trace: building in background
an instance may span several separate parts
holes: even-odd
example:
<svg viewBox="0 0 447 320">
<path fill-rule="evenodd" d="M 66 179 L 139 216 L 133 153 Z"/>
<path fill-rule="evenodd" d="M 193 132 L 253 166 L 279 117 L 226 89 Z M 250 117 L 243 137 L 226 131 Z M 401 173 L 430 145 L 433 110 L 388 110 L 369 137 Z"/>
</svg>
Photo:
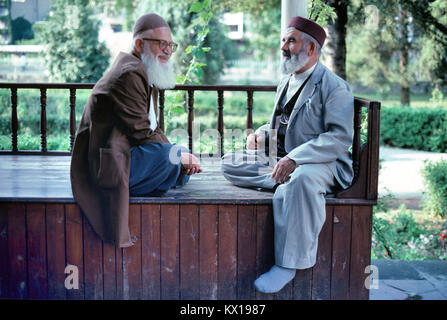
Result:
<svg viewBox="0 0 447 320">
<path fill-rule="evenodd" d="M 278 70 L 279 62 L 277 59 L 271 59 L 268 55 L 262 59 L 255 58 L 252 50 L 248 49 L 251 37 L 250 30 L 245 27 L 251 23 L 247 14 L 241 12 L 237 13 L 224 13 L 221 23 L 227 26 L 228 30 L 227 37 L 237 43 L 242 53 L 237 60 L 229 61 L 225 70 L 218 83 L 223 84 L 238 84 L 243 85 L 254 84 L 259 85 L 268 84 L 272 85 L 277 83 L 279 79 L 279 74 Z"/>
<path fill-rule="evenodd" d="M 0 80 L 5 81 L 26 81 L 30 82 L 34 81 L 38 82 L 47 80 L 43 61 L 39 54 L 43 49 L 42 45 L 36 44 L 16 45 L 18 44 L 11 45 L 11 41 L 14 41 L 13 27 L 14 21 L 25 21 L 30 26 L 37 22 L 45 20 L 50 12 L 51 0 L 0 0 L 0 53 L 2 55 L 0 59 Z"/>
<path fill-rule="evenodd" d="M 45 20 L 50 10 L 51 0 L 11 0 L 11 9 L 10 7 L 11 21 L 19 17 L 22 17 L 28 21 L 32 24 L 36 22 Z"/>
<path fill-rule="evenodd" d="M 50 10 L 51 0 L 0 0 L 0 45 L 10 44 L 12 39 L 12 21 L 18 18 L 24 19 L 32 25 L 36 22 L 45 20 Z"/>
<path fill-rule="evenodd" d="M 223 19 L 222 24 L 227 25 L 229 29 L 228 34 L 228 38 L 232 39 L 233 40 L 242 40 L 244 36 L 244 15 L 241 11 L 240 13 L 226 13 L 223 15 Z"/>
<path fill-rule="evenodd" d="M 127 52 L 131 50 L 133 34 L 130 32 L 123 31 L 123 26 L 125 22 L 125 18 L 120 16 L 108 16 L 104 13 L 100 13 L 97 17 L 101 22 L 98 38 L 100 42 L 104 42 L 109 50 L 111 59 L 110 58 L 110 62 L 114 61 L 119 52 L 123 51 Z"/>
</svg>

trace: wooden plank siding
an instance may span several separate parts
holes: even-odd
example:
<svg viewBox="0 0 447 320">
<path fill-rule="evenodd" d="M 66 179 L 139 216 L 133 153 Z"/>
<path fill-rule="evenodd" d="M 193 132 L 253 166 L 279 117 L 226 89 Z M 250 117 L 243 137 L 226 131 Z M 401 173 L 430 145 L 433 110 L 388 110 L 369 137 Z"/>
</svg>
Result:
<svg viewBox="0 0 447 320">
<path fill-rule="evenodd" d="M 214 300 L 217 299 L 218 285 L 217 281 L 218 277 L 218 250 L 217 246 L 218 242 L 218 227 L 217 223 L 218 207 L 214 205 L 200 205 L 199 208 L 199 267 L 200 271 L 199 275 L 200 287 L 200 299 Z"/>
<path fill-rule="evenodd" d="M 131 236 L 137 241 L 133 247 L 119 248 L 104 242 L 96 235 L 76 204 L 30 203 L 0 203 L 0 293 L 2 298 L 37 299 L 275 299 L 368 299 L 369 293 L 364 284 L 366 277 L 365 268 L 370 262 L 370 249 L 372 208 L 368 206 L 342 205 L 326 205 L 327 217 L 319 238 L 319 246 L 316 265 L 312 268 L 297 271 L 295 279 L 277 294 L 267 295 L 255 291 L 253 284 L 255 278 L 269 269 L 274 264 L 273 241 L 273 213 L 271 205 L 261 204 L 257 205 L 171 204 L 131 204 L 129 218 Z M 79 289 L 65 289 L 64 282 L 67 276 L 64 271 L 68 264 L 76 266 L 79 272 Z"/>
<path fill-rule="evenodd" d="M 26 206 L 23 204 L 8 204 L 7 207 L 8 218 L 7 227 L 8 253 L 4 252 L 0 253 L 2 257 L 8 256 L 8 271 L 9 293 L 5 296 L 18 299 L 24 298 L 28 298 L 28 288 L 27 265 L 28 261 L 27 257 L 26 242 Z"/>
<path fill-rule="evenodd" d="M 9 291 L 9 284 L 8 265 L 9 261 L 8 248 L 8 203 L 0 203 L 0 299 L 8 297 Z"/>
<path fill-rule="evenodd" d="M 161 212 L 159 204 L 149 204 L 147 205 L 142 205 L 141 225 L 142 235 L 142 275 L 143 295 L 143 299 L 148 299 L 155 300 L 160 299 L 161 289 L 161 230 L 160 226 L 161 218 L 160 212 Z"/>
<path fill-rule="evenodd" d="M 48 281 L 48 298 L 60 300 L 66 299 L 66 290 L 64 285 L 65 277 L 64 271 L 66 266 L 65 249 L 65 209 L 63 204 L 46 204 L 46 229 L 51 232 L 46 232 L 47 259 Z"/>
<path fill-rule="evenodd" d="M 187 300 L 196 300 L 200 298 L 200 283 L 199 279 L 200 275 L 200 267 L 199 238 L 201 238 L 199 224 L 199 209 L 197 205 L 184 205 L 180 207 L 180 298 Z"/>
</svg>

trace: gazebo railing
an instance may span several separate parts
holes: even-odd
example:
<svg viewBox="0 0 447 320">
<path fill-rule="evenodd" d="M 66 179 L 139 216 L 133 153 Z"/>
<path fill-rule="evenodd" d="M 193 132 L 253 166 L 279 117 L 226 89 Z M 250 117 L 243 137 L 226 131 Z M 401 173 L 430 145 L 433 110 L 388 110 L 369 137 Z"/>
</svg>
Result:
<svg viewBox="0 0 447 320">
<path fill-rule="evenodd" d="M 0 83 L 0 88 L 9 89 L 11 96 L 11 138 L 12 150 L 0 150 L 0 155 L 8 154 L 57 155 L 70 155 L 72 150 L 76 132 L 76 113 L 75 111 L 77 90 L 88 89 L 92 89 L 95 83 Z M 255 92 L 274 92 L 277 86 L 233 85 L 178 85 L 171 90 L 177 90 L 187 92 L 187 102 L 188 122 L 187 126 L 188 142 L 189 149 L 193 150 L 194 104 L 194 95 L 196 91 L 214 91 L 217 95 L 217 131 L 219 135 L 217 143 L 219 152 L 222 156 L 224 137 L 224 92 L 246 92 L 246 130 L 253 129 L 253 97 Z M 49 151 L 47 147 L 47 123 L 46 119 L 47 93 L 48 89 L 69 90 L 69 98 L 68 100 L 70 113 L 69 121 L 70 151 Z M 18 99 L 18 89 L 40 89 L 40 134 L 41 146 L 40 151 L 24 151 L 18 149 L 18 133 L 19 121 L 17 113 Z M 355 97 L 354 104 L 354 137 L 352 151 L 353 166 L 356 179 L 359 174 L 361 147 L 362 108 L 366 108 L 368 114 L 368 118 L 377 112 L 380 107 L 380 103 L 361 98 Z M 159 118 L 160 126 L 164 129 L 165 90 L 161 90 L 159 96 Z M 368 134 L 368 141 L 373 135 Z M 367 132 L 372 132 L 369 127 Z M 368 121 L 368 128 L 370 125 L 370 121 Z"/>
</svg>

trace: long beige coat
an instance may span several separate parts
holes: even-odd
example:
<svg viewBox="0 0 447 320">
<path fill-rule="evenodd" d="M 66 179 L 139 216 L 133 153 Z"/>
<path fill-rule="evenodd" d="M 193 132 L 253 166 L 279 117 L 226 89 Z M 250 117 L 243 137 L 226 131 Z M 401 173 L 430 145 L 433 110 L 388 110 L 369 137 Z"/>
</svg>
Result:
<svg viewBox="0 0 447 320">
<path fill-rule="evenodd" d="M 73 196 L 96 232 L 104 241 L 112 243 L 120 247 L 127 247 L 132 245 L 128 224 L 129 202 L 129 178 L 132 147 L 149 142 L 170 142 L 159 127 L 152 131 L 148 119 L 149 93 L 148 76 L 143 64 L 137 56 L 121 52 L 109 70 L 96 84 L 85 107 L 77 133 L 72 154 L 71 169 L 71 180 Z M 156 112 L 158 91 L 154 88 L 152 95 Z"/>
</svg>

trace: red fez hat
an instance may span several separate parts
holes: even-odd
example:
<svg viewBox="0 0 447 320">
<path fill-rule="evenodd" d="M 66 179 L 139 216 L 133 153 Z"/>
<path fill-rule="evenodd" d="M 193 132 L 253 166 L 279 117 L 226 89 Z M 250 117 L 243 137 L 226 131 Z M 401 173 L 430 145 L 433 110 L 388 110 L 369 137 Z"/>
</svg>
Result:
<svg viewBox="0 0 447 320">
<path fill-rule="evenodd" d="M 134 27 L 133 34 L 134 37 L 138 34 L 145 31 L 162 27 L 170 27 L 167 23 L 163 18 L 158 15 L 154 13 L 150 13 L 142 16 L 137 20 Z"/>
<path fill-rule="evenodd" d="M 297 29 L 308 34 L 317 40 L 320 45 L 323 46 L 326 37 L 326 33 L 324 29 L 318 24 L 314 21 L 300 16 L 296 16 L 291 18 L 291 20 L 288 26 L 288 27 L 292 27 Z"/>
</svg>

